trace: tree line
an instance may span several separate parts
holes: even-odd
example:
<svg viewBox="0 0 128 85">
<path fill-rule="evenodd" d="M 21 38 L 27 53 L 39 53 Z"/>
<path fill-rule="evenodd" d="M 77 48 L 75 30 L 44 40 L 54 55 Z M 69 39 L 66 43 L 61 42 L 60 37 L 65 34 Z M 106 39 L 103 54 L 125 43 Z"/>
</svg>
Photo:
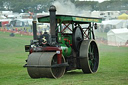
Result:
<svg viewBox="0 0 128 85">
<path fill-rule="evenodd" d="M 36 12 L 48 11 L 49 6 L 55 1 L 57 0 L 0 0 L 1 4 L 0 2 L 0 11 L 12 11 L 22 13 L 20 12 L 26 13 L 30 11 L 31 12 L 38 13 Z M 90 11 L 95 11 L 93 10 L 100 11 L 117 11 L 124 10 L 128 10 L 127 7 L 128 9 L 128 0 L 108 0 L 101 3 L 100 3 L 97 1 L 88 1 L 84 0 L 86 1 L 71 0 L 71 2 L 75 4 L 76 7 L 83 8 L 86 10 L 88 7 Z"/>
<path fill-rule="evenodd" d="M 128 10 L 127 7 L 128 9 L 128 0 L 107 0 L 105 1 L 101 3 L 100 3 L 96 1 L 76 1 L 75 4 L 77 7 L 90 7 L 92 12 L 93 11 L 95 11 L 93 10 L 100 11 L 117 11 L 124 10 Z"/>
</svg>

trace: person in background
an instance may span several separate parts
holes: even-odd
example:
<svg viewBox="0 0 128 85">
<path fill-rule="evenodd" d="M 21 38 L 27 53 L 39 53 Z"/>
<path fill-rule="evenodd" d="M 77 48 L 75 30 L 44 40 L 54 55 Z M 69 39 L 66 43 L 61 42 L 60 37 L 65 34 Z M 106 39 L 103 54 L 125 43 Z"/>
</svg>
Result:
<svg viewBox="0 0 128 85">
<path fill-rule="evenodd" d="M 125 46 L 128 46 L 128 39 L 125 44 Z"/>
</svg>

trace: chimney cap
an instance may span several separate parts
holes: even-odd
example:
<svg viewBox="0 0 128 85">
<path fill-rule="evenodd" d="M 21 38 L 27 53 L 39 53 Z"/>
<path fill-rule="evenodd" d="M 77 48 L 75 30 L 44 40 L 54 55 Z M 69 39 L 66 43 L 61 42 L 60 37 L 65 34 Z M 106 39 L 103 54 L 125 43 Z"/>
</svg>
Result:
<svg viewBox="0 0 128 85">
<path fill-rule="evenodd" d="M 49 9 L 49 11 L 56 11 L 56 7 L 53 5 L 51 5 Z"/>
</svg>

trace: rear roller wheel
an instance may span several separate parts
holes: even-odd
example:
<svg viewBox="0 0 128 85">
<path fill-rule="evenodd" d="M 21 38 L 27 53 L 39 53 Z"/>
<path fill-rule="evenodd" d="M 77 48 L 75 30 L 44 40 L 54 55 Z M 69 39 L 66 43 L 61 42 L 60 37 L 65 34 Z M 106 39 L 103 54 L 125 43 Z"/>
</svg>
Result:
<svg viewBox="0 0 128 85">
<path fill-rule="evenodd" d="M 80 50 L 80 58 L 81 56 L 80 61 L 80 65 L 82 69 L 83 73 L 92 73 L 97 72 L 98 67 L 99 63 L 99 54 L 97 45 L 95 41 L 93 40 L 84 40 L 81 45 Z"/>
<path fill-rule="evenodd" d="M 48 66 L 56 65 L 57 63 L 57 56 L 55 52 L 36 52 L 31 54 L 30 54 L 28 58 L 27 65 L 34 66 L 32 65 L 37 66 L 44 66 L 43 68 L 29 67 L 27 67 L 27 69 L 28 73 L 31 78 L 44 78 L 42 77 L 46 78 L 44 77 L 51 78 L 58 78 L 62 77 L 65 72 L 65 68 L 67 67 L 53 67 L 49 68 Z M 65 61 L 64 57 L 62 55 L 62 61 L 60 62 L 64 63 Z"/>
</svg>

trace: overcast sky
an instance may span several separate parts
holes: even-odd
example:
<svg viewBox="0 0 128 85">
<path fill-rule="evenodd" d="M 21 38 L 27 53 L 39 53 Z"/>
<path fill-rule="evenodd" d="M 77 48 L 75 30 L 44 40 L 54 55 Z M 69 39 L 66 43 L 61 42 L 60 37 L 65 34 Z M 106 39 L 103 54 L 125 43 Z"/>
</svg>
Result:
<svg viewBox="0 0 128 85">
<path fill-rule="evenodd" d="M 102 2 L 106 0 L 79 0 L 82 1 L 97 1 Z"/>
</svg>

